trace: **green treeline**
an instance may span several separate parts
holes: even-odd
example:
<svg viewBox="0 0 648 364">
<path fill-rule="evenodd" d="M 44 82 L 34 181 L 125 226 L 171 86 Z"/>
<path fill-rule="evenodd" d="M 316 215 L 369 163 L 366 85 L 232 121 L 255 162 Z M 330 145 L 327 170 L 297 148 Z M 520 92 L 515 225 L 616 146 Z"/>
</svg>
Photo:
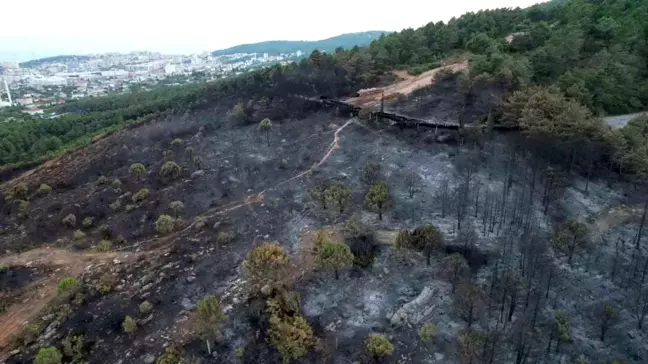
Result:
<svg viewBox="0 0 648 364">
<path fill-rule="evenodd" d="M 519 122 L 545 125 L 562 121 L 584 120 L 587 125 L 596 124 L 596 141 L 611 140 L 599 122 L 593 120 L 595 115 L 628 113 L 645 109 L 648 105 L 648 6 L 644 0 L 566 0 L 536 5 L 526 9 L 501 9 L 468 13 L 447 23 L 430 23 L 423 27 L 382 36 L 367 47 L 356 47 L 327 54 L 315 51 L 307 60 L 281 67 L 276 66 L 211 83 L 158 88 L 152 91 L 82 100 L 62 105 L 58 111 L 68 114 L 56 119 L 25 119 L 4 124 L 0 131 L 0 165 L 18 164 L 50 157 L 66 148 L 87 142 L 97 133 L 114 131 L 143 118 L 152 118 L 165 112 L 181 112 L 223 101 L 236 103 L 242 114 L 256 117 L 262 107 L 271 110 L 273 120 L 304 109 L 303 96 L 342 96 L 375 84 L 379 76 L 392 69 L 403 67 L 416 74 L 449 59 L 470 59 L 471 70 L 459 77 L 457 92 L 466 104 L 485 89 L 491 95 L 481 118 L 483 122 Z M 549 109 L 549 105 L 567 107 L 584 105 L 575 116 Z M 640 157 L 615 155 L 608 158 L 622 167 Z M 575 160 L 576 149 L 566 146 L 566 154 Z M 513 107 L 509 104 L 517 91 L 517 105 Z M 615 148 L 628 151 L 629 142 Z M 512 115 L 521 119 L 512 120 Z"/>
</svg>

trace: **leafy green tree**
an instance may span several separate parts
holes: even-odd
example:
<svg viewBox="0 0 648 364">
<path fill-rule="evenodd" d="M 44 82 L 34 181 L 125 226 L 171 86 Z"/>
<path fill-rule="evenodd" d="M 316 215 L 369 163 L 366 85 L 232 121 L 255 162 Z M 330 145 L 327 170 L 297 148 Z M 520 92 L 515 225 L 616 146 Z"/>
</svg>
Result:
<svg viewBox="0 0 648 364">
<path fill-rule="evenodd" d="M 584 247 L 588 244 L 589 232 L 585 224 L 582 223 L 575 220 L 568 219 L 561 223 L 554 233 L 552 241 L 555 249 L 567 255 L 569 264 L 571 265 L 574 253 L 579 249 Z"/>
<path fill-rule="evenodd" d="M 437 328 L 435 327 L 437 326 L 432 323 L 426 323 L 420 328 L 419 333 L 419 337 L 422 342 L 431 342 L 436 336 Z"/>
<path fill-rule="evenodd" d="M 61 296 L 66 295 L 70 296 L 79 289 L 80 283 L 77 278 L 73 277 L 65 277 L 58 282 L 57 289 L 57 295 Z"/>
<path fill-rule="evenodd" d="M 484 336 L 476 331 L 468 330 L 459 337 L 459 352 L 462 359 L 462 363 L 471 364 L 475 363 L 481 351 L 484 341 Z"/>
<path fill-rule="evenodd" d="M 415 229 L 410 235 L 409 242 L 415 248 L 423 251 L 426 255 L 427 265 L 430 265 L 430 261 L 432 252 L 443 245 L 445 241 L 443 233 L 434 225 L 425 225 Z"/>
<path fill-rule="evenodd" d="M 138 327 L 137 321 L 130 316 L 126 316 L 122 324 L 123 331 L 126 333 L 131 334 L 137 331 Z"/>
<path fill-rule="evenodd" d="M 269 132 L 272 126 L 272 122 L 267 117 L 260 122 L 259 127 L 260 130 L 265 132 L 266 133 L 267 141 L 268 146 L 270 146 L 269 136 Z"/>
<path fill-rule="evenodd" d="M 160 174 L 164 179 L 171 180 L 178 178 L 180 176 L 181 170 L 180 166 L 176 163 L 172 161 L 167 161 L 162 167 L 160 171 Z"/>
<path fill-rule="evenodd" d="M 175 219 L 168 215 L 160 215 L 155 224 L 156 228 L 156 231 L 162 234 L 167 234 L 172 232 L 175 228 Z"/>
<path fill-rule="evenodd" d="M 139 309 L 140 313 L 144 314 L 148 314 L 152 311 L 153 307 L 153 306 L 150 302 L 146 301 L 144 301 L 139 305 Z"/>
<path fill-rule="evenodd" d="M 365 341 L 365 347 L 368 353 L 372 355 L 373 358 L 377 360 L 381 357 L 387 356 L 391 356 L 394 351 L 394 347 L 392 343 L 383 335 L 379 334 L 370 334 Z"/>
<path fill-rule="evenodd" d="M 84 351 L 84 339 L 83 335 L 68 335 L 63 341 L 63 353 L 68 357 L 72 358 L 72 363 L 79 363 L 83 362 L 85 356 Z"/>
<path fill-rule="evenodd" d="M 141 202 L 147 200 L 149 196 L 149 192 L 150 193 L 148 188 L 141 188 L 139 191 L 132 196 L 132 201 L 138 203 L 136 202 Z"/>
<path fill-rule="evenodd" d="M 28 188 L 27 184 L 23 182 L 19 182 L 11 187 L 7 195 L 6 194 L 6 199 L 9 200 L 15 199 L 16 200 L 27 200 L 28 196 Z"/>
<path fill-rule="evenodd" d="M 174 201 L 170 203 L 168 207 L 169 209 L 170 210 L 174 212 L 176 218 L 178 218 L 178 217 L 180 213 L 184 208 L 184 206 L 183 202 L 179 201 Z"/>
<path fill-rule="evenodd" d="M 220 340 L 221 334 L 221 324 L 225 317 L 221 305 L 220 298 L 212 295 L 208 295 L 198 302 L 195 319 L 196 328 L 200 336 L 206 342 L 209 354 L 211 355 L 211 342 Z"/>
<path fill-rule="evenodd" d="M 318 264 L 321 269 L 329 270 L 333 270 L 335 274 L 335 279 L 339 280 L 339 270 L 351 266 L 353 262 L 354 257 L 348 245 L 344 243 L 338 242 L 327 241 L 317 247 Z"/>
<path fill-rule="evenodd" d="M 367 230 L 366 226 L 362 222 L 360 216 L 357 214 L 353 214 L 346 222 L 343 228 L 343 232 L 345 237 L 349 239 L 354 239 L 363 236 L 367 234 Z"/>
<path fill-rule="evenodd" d="M 46 348 L 41 348 L 37 354 L 34 360 L 34 364 L 62 364 L 62 355 L 57 348 L 53 347 L 48 347 Z"/>
<path fill-rule="evenodd" d="M 141 163 L 135 163 L 131 165 L 129 169 L 129 173 L 134 174 L 136 177 L 137 181 L 139 181 L 141 177 L 147 173 L 145 166 Z"/>
<path fill-rule="evenodd" d="M 269 332 L 270 342 L 282 355 L 282 363 L 287 364 L 293 359 L 299 358 L 305 356 L 315 344 L 313 331 L 311 327 L 305 319 L 301 315 L 289 316 L 285 316 L 281 317 L 273 314 L 270 318 L 270 328 Z"/>
<path fill-rule="evenodd" d="M 73 214 L 69 214 L 61 220 L 63 224 L 69 226 L 67 227 L 73 228 L 76 224 L 76 216 Z"/>
<path fill-rule="evenodd" d="M 44 196 L 49 194 L 52 192 L 52 188 L 49 185 L 45 184 L 41 184 L 37 192 L 40 196 Z"/>
<path fill-rule="evenodd" d="M 368 192 L 365 197 L 365 203 L 370 210 L 378 213 L 379 217 L 379 220 L 382 220 L 383 213 L 387 206 L 389 202 L 389 191 L 388 186 L 384 183 L 378 183 L 370 187 Z"/>
<path fill-rule="evenodd" d="M 254 248 L 247 254 L 247 258 L 243 263 L 243 267 L 247 278 L 247 282 L 252 292 L 256 294 L 260 292 L 266 294 L 265 292 L 271 293 L 272 290 L 284 286 L 290 278 L 291 274 L 292 266 L 290 258 L 277 242 L 272 243 L 265 243 Z"/>
<path fill-rule="evenodd" d="M 184 140 L 180 138 L 176 138 L 172 140 L 171 145 L 172 146 L 176 148 L 178 148 L 184 144 Z"/>
<path fill-rule="evenodd" d="M 326 189 L 325 196 L 324 198 L 328 201 L 327 206 L 337 206 L 341 215 L 344 211 L 344 209 L 349 202 L 352 196 L 352 192 L 351 188 L 342 184 L 333 184 Z"/>
<path fill-rule="evenodd" d="M 185 155 L 191 160 L 193 159 L 194 153 L 194 148 L 190 146 L 189 146 L 185 148 Z"/>
<path fill-rule="evenodd" d="M 441 273 L 452 285 L 452 293 L 454 293 L 456 289 L 457 285 L 461 280 L 468 272 L 469 268 L 468 264 L 466 260 L 462 255 L 458 253 L 454 253 L 446 257 L 442 260 L 442 269 Z"/>
<path fill-rule="evenodd" d="M 156 364 L 189 364 L 184 359 L 183 355 L 182 350 L 175 347 L 167 347 L 163 355 L 162 355 L 156 359 Z"/>
</svg>

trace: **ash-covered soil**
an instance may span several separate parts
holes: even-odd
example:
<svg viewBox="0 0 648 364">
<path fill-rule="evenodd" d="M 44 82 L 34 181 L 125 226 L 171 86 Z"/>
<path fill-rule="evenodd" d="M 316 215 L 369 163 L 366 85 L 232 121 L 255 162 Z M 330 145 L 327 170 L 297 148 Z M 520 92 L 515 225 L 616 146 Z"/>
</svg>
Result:
<svg viewBox="0 0 648 364">
<path fill-rule="evenodd" d="M 199 358 L 202 363 L 279 363 L 282 357 L 268 344 L 263 318 L 254 312 L 255 302 L 248 301 L 242 265 L 247 253 L 255 244 L 277 240 L 297 264 L 294 287 L 301 295 L 302 312 L 320 339 L 316 349 L 296 363 L 343 363 L 371 361 L 363 346 L 368 333 L 384 333 L 395 346 L 394 354 L 383 362 L 404 363 L 456 363 L 462 361 L 457 339 L 468 327 L 464 316 L 457 307 L 459 300 L 441 271 L 442 261 L 449 253 L 470 252 L 470 279 L 494 292 L 491 277 L 504 269 L 517 269 L 527 240 L 525 226 L 533 226 L 533 234 L 547 242 L 557 219 L 567 216 L 587 222 L 592 229 L 592 247 L 579 252 L 570 266 L 564 257 L 548 250 L 551 285 L 530 282 L 533 289 L 520 288 L 518 309 L 500 323 L 499 301 L 493 300 L 493 315 L 482 311 L 475 318 L 474 329 L 497 334 L 498 349 L 491 363 L 516 363 L 516 326 L 528 319 L 525 305 L 539 306 L 530 362 L 564 363 L 582 354 L 592 363 L 604 363 L 613 357 L 639 363 L 648 360 L 645 331 L 635 328 L 629 291 L 625 283 L 626 267 L 612 279 L 605 267 L 614 261 L 622 268 L 631 264 L 631 248 L 617 254 L 614 248 L 618 235 L 635 232 L 638 221 L 634 210 L 621 217 L 614 206 L 630 202 L 619 188 L 591 181 L 585 194 L 582 181 L 576 177 L 545 210 L 541 181 L 531 195 L 525 181 L 531 168 L 524 157 L 510 158 L 513 149 L 507 135 L 480 146 L 434 144 L 434 131 L 399 130 L 321 112 L 304 119 L 273 123 L 269 136 L 270 146 L 257 125 L 231 126 L 219 111 L 172 118 L 107 138 L 52 165 L 23 177 L 33 192 L 43 182 L 54 188 L 48 197 L 31 194 L 28 214 L 20 214 L 12 203 L 2 206 L 1 249 L 15 251 L 48 244 L 78 251 L 91 251 L 106 233 L 98 227 L 107 224 L 115 241 L 114 250 L 150 253 L 129 266 L 117 261 L 86 269 L 81 280 L 90 286 L 106 275 L 115 279 L 111 293 L 90 292 L 82 303 L 71 305 L 64 315 L 54 312 L 38 318 L 43 328 L 37 339 L 13 354 L 6 363 L 31 363 L 39 347 L 61 344 L 68 335 L 83 335 L 85 361 L 92 363 L 152 363 L 170 345 L 183 347 L 185 358 Z M 343 270 L 338 281 L 331 272 L 318 272 L 310 267 L 304 234 L 326 227 L 338 228 L 355 212 L 373 233 L 368 243 L 373 260 L 371 265 Z M 206 293 L 221 296 L 227 317 L 223 324 L 222 337 L 210 357 L 202 340 L 192 336 L 191 312 Z M 412 228 L 433 223 L 445 233 L 447 248 L 433 252 L 429 266 L 421 252 L 394 249 L 395 231 Z M 382 219 L 365 209 L 363 171 L 367 163 L 379 164 L 381 176 L 390 187 L 390 204 Z M 336 181 L 352 187 L 352 201 L 342 214 L 324 210 L 312 201 L 308 191 L 325 181 Z M 556 310 L 567 311 L 573 330 L 573 342 L 562 344 L 561 352 L 544 352 Z M 462 217 L 463 230 L 475 232 L 467 250 L 463 250 L 457 223 L 456 197 L 465 178 L 466 157 L 474 162 L 469 179 L 470 191 Z M 168 235 L 157 234 L 154 226 L 158 215 L 170 214 L 168 206 L 171 201 L 183 201 L 183 227 Z M 615 302 L 619 315 L 605 342 L 598 341 L 596 307 L 603 302 Z M 170 183 L 158 176 L 167 149 L 182 168 L 181 176 Z M 420 341 L 418 331 L 426 322 L 436 324 L 436 338 L 428 343 Z M 127 314 L 139 320 L 136 333 L 122 333 L 122 322 Z M 145 202 L 133 203 L 129 194 L 148 187 L 150 194 Z M 420 183 L 413 198 L 409 196 L 406 179 L 412 172 Z M 132 163 L 143 163 L 148 172 L 140 179 L 128 172 Z M 69 214 L 76 215 L 76 225 L 70 228 L 60 221 Z M 154 305 L 151 313 L 141 313 L 138 306 L 146 300 Z M 422 303 L 410 310 L 400 310 L 415 299 Z M 181 149 L 170 144 L 174 138 L 184 139 Z M 92 217 L 92 226 L 82 227 L 84 217 Z M 83 238 L 72 237 L 76 229 L 86 232 Z M 194 223 L 200 215 L 206 220 L 201 228 Z M 195 166 L 192 156 L 200 157 L 203 165 Z M 185 155 L 186 146 L 193 147 L 193 156 Z M 219 233 L 228 233 L 230 240 L 219 239 Z M 106 183 L 98 184 L 100 176 L 106 176 Z M 121 200 L 119 208 L 108 206 Z"/>
</svg>

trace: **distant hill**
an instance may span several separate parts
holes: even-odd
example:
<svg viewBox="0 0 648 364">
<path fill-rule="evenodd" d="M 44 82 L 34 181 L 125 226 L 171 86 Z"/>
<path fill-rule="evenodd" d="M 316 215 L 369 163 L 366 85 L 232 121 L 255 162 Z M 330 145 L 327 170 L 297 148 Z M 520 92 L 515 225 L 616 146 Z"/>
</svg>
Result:
<svg viewBox="0 0 648 364">
<path fill-rule="evenodd" d="M 37 67 L 45 63 L 60 62 L 64 63 L 70 61 L 80 61 L 87 60 L 91 58 L 90 56 L 82 55 L 60 55 L 56 56 L 32 60 L 25 62 L 20 63 L 20 67 L 27 68 Z"/>
<path fill-rule="evenodd" d="M 383 31 L 369 31 L 365 32 L 344 34 L 334 37 L 322 40 L 314 41 L 268 41 L 250 44 L 237 45 L 233 47 L 212 52 L 213 56 L 218 56 L 239 53 L 266 53 L 273 55 L 284 53 L 291 53 L 300 50 L 305 53 L 309 53 L 316 49 L 329 52 L 334 50 L 338 47 L 347 48 L 351 48 L 355 46 L 363 46 L 368 45 L 374 40 L 380 37 L 380 35 L 390 33 Z"/>
</svg>

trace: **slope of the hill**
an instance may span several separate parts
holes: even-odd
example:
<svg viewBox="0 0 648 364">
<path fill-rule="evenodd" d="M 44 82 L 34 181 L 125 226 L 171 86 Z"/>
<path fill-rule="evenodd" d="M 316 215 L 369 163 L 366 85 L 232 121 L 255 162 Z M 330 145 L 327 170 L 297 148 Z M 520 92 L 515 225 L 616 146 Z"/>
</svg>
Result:
<svg viewBox="0 0 648 364">
<path fill-rule="evenodd" d="M 637 311 L 648 297 L 637 294 L 646 260 L 645 237 L 636 251 L 632 240 L 640 228 L 641 209 L 632 186 L 607 180 L 587 182 L 562 164 L 550 164 L 543 152 L 560 153 L 559 143 L 517 135 L 467 135 L 463 145 L 438 143 L 445 131 L 405 129 L 322 110 L 274 121 L 267 132 L 227 111 L 237 107 L 223 100 L 211 108 L 168 117 L 110 136 L 1 186 L 15 197 L 1 206 L 0 243 L 1 283 L 15 276 L 4 295 L 0 351 L 10 364 L 30 364 L 41 349 L 54 347 L 66 362 L 113 363 L 178 363 L 187 362 L 272 364 L 295 356 L 294 363 L 423 363 L 427 364 L 557 362 L 582 358 L 593 364 L 602 364 L 612 360 L 641 363 L 648 357 L 646 330 L 638 327 Z M 429 88 L 398 101 L 437 117 L 481 110 L 487 91 L 461 104 L 451 92 L 458 76 L 447 74 Z M 255 277 L 250 271 L 251 250 L 275 240 L 291 261 L 281 286 L 255 289 Z M 334 270 L 320 261 L 320 238 L 348 245 L 354 259 Z M 218 296 L 223 315 L 205 324 L 199 302 L 209 295 Z M 568 223 L 588 232 L 572 250 L 563 245 Z M 433 225 L 444 237 L 429 248 L 412 243 Z M 366 348 L 369 334 L 381 334 L 390 342 L 379 355 Z M 384 182 L 386 203 L 379 208 L 369 191 Z M 319 199 L 318 191 L 347 189 L 340 197 Z M 65 275 L 79 276 L 78 285 L 56 284 Z M 173 160 L 181 169 L 166 175 L 163 166 Z M 271 111 L 254 106 L 254 121 Z M 268 261 L 266 276 L 275 278 L 272 269 L 281 262 Z M 20 256 L 14 252 L 36 248 Z M 27 191 L 14 187 L 25 182 Z M 603 321 L 602 309 L 611 317 Z M 53 190 L 38 187 L 47 183 Z"/>
<path fill-rule="evenodd" d="M 352 48 L 355 46 L 366 46 L 386 32 L 382 31 L 365 31 L 367 32 L 349 33 L 321 40 L 313 41 L 284 41 L 280 40 L 274 41 L 267 41 L 256 43 L 239 45 L 225 49 L 217 50 L 211 53 L 215 56 L 227 55 L 239 53 L 267 53 L 270 55 L 275 55 L 283 53 L 293 53 L 297 51 L 303 51 L 306 55 L 316 49 L 322 51 L 331 52 L 340 47 L 346 49 Z"/>
</svg>

